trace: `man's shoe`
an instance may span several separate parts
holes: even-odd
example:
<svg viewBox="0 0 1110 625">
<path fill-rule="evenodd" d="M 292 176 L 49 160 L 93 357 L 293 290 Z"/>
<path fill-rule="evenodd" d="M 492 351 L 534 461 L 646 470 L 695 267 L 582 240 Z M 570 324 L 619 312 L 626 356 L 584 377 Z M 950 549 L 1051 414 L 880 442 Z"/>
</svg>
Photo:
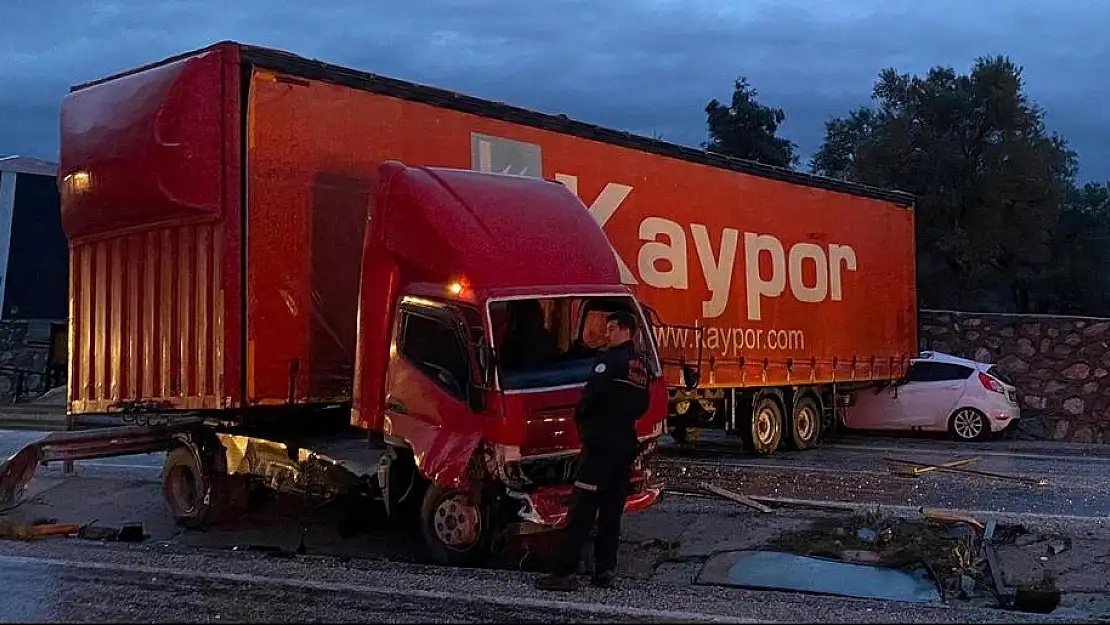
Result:
<svg viewBox="0 0 1110 625">
<path fill-rule="evenodd" d="M 615 571 L 605 570 L 594 574 L 591 580 L 592 585 L 605 589 L 610 589 L 616 587 L 617 575 Z"/>
<path fill-rule="evenodd" d="M 542 590 L 549 591 L 572 592 L 578 590 L 579 585 L 577 577 L 571 575 L 567 576 L 552 574 L 547 574 L 538 578 L 535 583 L 536 588 Z"/>
</svg>

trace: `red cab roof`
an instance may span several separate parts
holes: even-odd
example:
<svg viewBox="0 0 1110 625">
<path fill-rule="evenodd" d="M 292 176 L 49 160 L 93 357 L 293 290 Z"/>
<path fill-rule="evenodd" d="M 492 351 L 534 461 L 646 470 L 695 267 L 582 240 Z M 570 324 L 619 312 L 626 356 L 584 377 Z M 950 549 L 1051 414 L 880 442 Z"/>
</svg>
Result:
<svg viewBox="0 0 1110 625">
<path fill-rule="evenodd" d="M 475 289 L 504 289 L 524 285 L 534 286 L 577 285 L 620 286 L 619 272 L 609 242 L 580 199 L 562 184 L 539 179 L 444 168 L 410 167 L 390 161 L 380 167 L 378 199 L 374 214 L 383 244 L 407 263 L 440 278 L 466 278 Z"/>
</svg>

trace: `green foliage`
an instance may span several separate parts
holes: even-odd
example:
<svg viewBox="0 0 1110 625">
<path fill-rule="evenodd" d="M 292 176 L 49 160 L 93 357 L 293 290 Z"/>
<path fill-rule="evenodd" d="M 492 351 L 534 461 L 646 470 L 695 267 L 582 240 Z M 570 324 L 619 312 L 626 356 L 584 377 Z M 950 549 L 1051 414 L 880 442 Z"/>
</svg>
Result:
<svg viewBox="0 0 1110 625">
<path fill-rule="evenodd" d="M 1056 312 L 1110 314 L 1110 297 L 1103 278 L 1110 224 L 1105 185 L 1074 186 L 1078 160 L 1061 137 L 1045 132 L 1043 110 L 1025 96 L 1020 68 L 1006 57 L 978 58 L 968 74 L 957 74 L 952 68 L 936 67 L 922 77 L 883 70 L 874 87 L 872 103 L 826 123 L 826 139 L 811 161 L 812 171 L 822 175 L 911 192 L 919 196 L 916 208 L 919 304 L 924 307 L 1025 312 Z"/>
<path fill-rule="evenodd" d="M 780 108 L 774 108 L 760 104 L 757 100 L 757 91 L 748 84 L 746 78 L 740 77 L 734 83 L 734 89 L 730 105 L 726 107 L 716 99 L 710 100 L 705 109 L 710 140 L 703 147 L 709 151 L 780 167 L 793 168 L 797 163 L 796 145 L 787 139 L 776 136 L 779 126 L 786 120 L 785 112 Z"/>
</svg>

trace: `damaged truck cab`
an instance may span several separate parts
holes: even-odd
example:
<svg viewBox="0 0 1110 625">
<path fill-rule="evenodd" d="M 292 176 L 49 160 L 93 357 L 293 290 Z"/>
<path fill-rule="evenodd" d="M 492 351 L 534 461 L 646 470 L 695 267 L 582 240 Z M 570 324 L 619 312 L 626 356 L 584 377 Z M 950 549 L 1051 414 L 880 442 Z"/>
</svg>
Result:
<svg viewBox="0 0 1110 625">
<path fill-rule="evenodd" d="M 413 479 L 426 480 L 419 515 L 426 540 L 441 562 L 467 562 L 485 551 L 487 541 L 503 532 L 526 532 L 561 526 L 565 519 L 579 444 L 573 410 L 604 342 L 605 315 L 617 310 L 632 312 L 641 322 L 637 338 L 652 368 L 652 410 L 637 423 L 641 446 L 626 506 L 631 511 L 654 504 L 660 493 L 640 461 L 653 450 L 661 433 L 666 397 L 660 366 L 643 311 L 621 281 L 606 238 L 575 195 L 561 184 L 537 179 L 386 163 L 381 166 L 374 190 L 363 249 L 352 424 L 378 434 L 386 449 L 377 478 L 388 512 L 394 513 L 413 491 Z"/>
</svg>

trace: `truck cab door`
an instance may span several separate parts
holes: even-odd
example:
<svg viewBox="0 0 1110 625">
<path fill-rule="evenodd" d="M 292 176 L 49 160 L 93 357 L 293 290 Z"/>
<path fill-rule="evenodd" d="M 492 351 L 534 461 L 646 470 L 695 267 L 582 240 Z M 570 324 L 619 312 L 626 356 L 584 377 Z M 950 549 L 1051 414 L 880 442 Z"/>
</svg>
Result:
<svg viewBox="0 0 1110 625">
<path fill-rule="evenodd" d="M 385 436 L 402 440 L 412 447 L 419 466 L 426 476 L 438 482 L 436 475 L 443 466 L 456 464 L 462 455 L 463 465 L 482 436 L 482 422 L 470 409 L 467 401 L 472 372 L 471 355 L 460 333 L 458 321 L 447 307 L 427 303 L 403 302 L 398 311 L 390 353 L 385 392 Z"/>
</svg>

